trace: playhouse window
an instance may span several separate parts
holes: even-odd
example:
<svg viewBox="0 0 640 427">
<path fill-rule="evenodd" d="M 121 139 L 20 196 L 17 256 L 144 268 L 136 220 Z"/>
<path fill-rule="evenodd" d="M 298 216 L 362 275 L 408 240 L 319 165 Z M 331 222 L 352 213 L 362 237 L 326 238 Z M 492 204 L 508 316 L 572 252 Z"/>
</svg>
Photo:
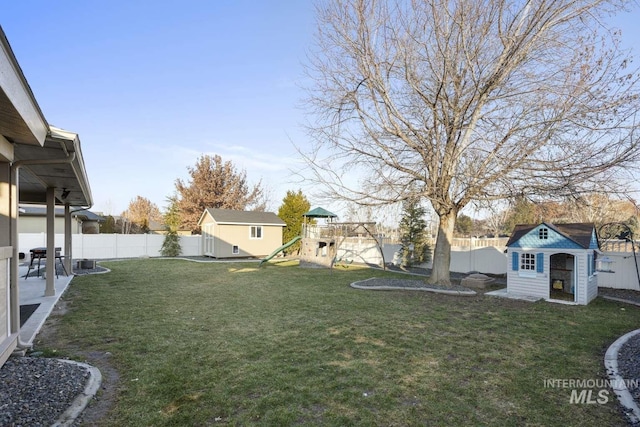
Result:
<svg viewBox="0 0 640 427">
<path fill-rule="evenodd" d="M 544 239 L 544 240 L 548 239 L 548 229 L 543 227 L 539 229 L 539 239 Z"/>
<path fill-rule="evenodd" d="M 250 234 L 250 238 L 253 239 L 262 239 L 262 226 L 251 226 Z"/>
<path fill-rule="evenodd" d="M 531 271 L 535 271 L 536 269 L 536 259 L 535 254 L 529 253 L 523 253 L 520 258 L 520 270 Z"/>
<path fill-rule="evenodd" d="M 232 248 L 232 253 L 235 254 L 239 254 L 239 247 L 237 245 L 233 245 Z"/>
</svg>

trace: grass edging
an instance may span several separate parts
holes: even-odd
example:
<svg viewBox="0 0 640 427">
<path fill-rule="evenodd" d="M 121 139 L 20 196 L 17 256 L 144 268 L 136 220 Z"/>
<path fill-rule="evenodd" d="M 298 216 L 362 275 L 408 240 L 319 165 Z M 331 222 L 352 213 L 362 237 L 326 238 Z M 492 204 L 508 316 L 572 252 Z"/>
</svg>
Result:
<svg viewBox="0 0 640 427">
<path fill-rule="evenodd" d="M 62 362 L 78 366 L 88 371 L 89 375 L 85 388 L 81 394 L 77 396 L 68 409 L 64 411 L 53 425 L 53 427 L 58 427 L 71 426 L 76 420 L 92 400 L 99 390 L 102 383 L 102 375 L 98 368 L 85 363 L 64 359 L 56 359 Z"/>
<path fill-rule="evenodd" d="M 357 284 L 360 283 L 367 280 L 350 283 L 350 287 L 357 289 L 366 290 L 401 290 L 420 291 L 424 291 L 443 294 L 449 295 L 466 296 L 473 296 L 477 295 L 477 292 L 471 290 L 467 291 L 455 290 L 443 289 L 424 287 L 412 287 L 390 286 L 365 286 Z"/>
</svg>

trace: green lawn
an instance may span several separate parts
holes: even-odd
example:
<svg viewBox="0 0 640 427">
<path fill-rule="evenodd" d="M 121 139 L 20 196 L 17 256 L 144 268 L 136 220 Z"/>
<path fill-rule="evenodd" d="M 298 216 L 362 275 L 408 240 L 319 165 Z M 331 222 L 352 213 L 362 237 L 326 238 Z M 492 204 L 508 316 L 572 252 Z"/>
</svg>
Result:
<svg viewBox="0 0 640 427">
<path fill-rule="evenodd" d="M 389 273 L 351 266 L 341 270 L 303 269 L 294 264 L 271 264 L 257 270 L 257 263 L 196 263 L 179 260 L 148 260 L 103 263 L 112 270 L 109 274 L 75 277 L 65 297 L 69 311 L 58 320 L 57 344 L 41 342 L 39 350 L 85 360 L 87 355 L 110 352 L 110 361 L 120 374 L 114 410 L 103 419 L 102 425 L 124 426 L 283 425 L 379 425 L 383 426 L 464 425 L 567 425 L 596 426 L 625 425 L 611 394 L 608 404 L 570 404 L 571 390 L 544 387 L 545 379 L 603 379 L 603 353 L 612 341 L 640 325 L 640 309 L 598 299 L 585 307 L 545 303 L 530 303 L 487 297 L 458 297 L 422 292 L 352 290 L 348 284 L 354 281 Z"/>
</svg>

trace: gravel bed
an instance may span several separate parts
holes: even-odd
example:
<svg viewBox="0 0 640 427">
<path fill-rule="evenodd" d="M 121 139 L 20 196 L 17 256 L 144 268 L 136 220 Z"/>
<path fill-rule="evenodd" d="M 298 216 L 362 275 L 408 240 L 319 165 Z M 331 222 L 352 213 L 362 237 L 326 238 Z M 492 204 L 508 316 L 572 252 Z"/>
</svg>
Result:
<svg viewBox="0 0 640 427">
<path fill-rule="evenodd" d="M 618 354 L 618 374 L 625 380 L 636 380 L 640 379 L 640 333 L 629 339 L 625 344 L 620 347 Z M 603 288 L 599 288 L 598 293 L 601 296 L 606 296 L 634 302 L 632 303 L 640 304 L 640 291 L 623 289 Z M 637 404 L 640 405 L 640 387 L 633 387 L 635 382 L 631 381 L 627 383 L 629 392 Z M 628 426 L 640 427 L 640 423 L 633 423 L 629 422 Z"/>
<path fill-rule="evenodd" d="M 83 392 L 90 375 L 88 370 L 80 366 L 55 359 L 27 357 L 10 357 L 0 369 L 0 426 L 51 426 L 70 406 L 77 396 Z"/>
<path fill-rule="evenodd" d="M 640 379 L 640 334 L 637 334 L 628 340 L 625 344 L 620 347 L 618 355 L 618 374 L 625 380 L 636 380 Z M 628 381 L 627 383 L 629 392 L 637 404 L 640 405 L 640 387 L 634 387 L 634 381 Z M 640 423 L 633 423 L 629 422 L 628 426 L 639 427 Z"/>
</svg>

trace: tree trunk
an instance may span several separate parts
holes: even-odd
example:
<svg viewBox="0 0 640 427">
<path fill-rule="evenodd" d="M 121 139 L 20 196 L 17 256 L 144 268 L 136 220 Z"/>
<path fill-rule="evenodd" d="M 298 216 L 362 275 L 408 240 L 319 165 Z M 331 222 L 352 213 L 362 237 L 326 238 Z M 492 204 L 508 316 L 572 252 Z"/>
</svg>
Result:
<svg viewBox="0 0 640 427">
<path fill-rule="evenodd" d="M 439 223 L 433 259 L 433 266 L 432 273 L 428 282 L 446 285 L 450 284 L 450 272 L 451 248 L 455 223 L 457 216 L 457 212 L 455 209 L 443 214 L 439 214 Z"/>
</svg>

